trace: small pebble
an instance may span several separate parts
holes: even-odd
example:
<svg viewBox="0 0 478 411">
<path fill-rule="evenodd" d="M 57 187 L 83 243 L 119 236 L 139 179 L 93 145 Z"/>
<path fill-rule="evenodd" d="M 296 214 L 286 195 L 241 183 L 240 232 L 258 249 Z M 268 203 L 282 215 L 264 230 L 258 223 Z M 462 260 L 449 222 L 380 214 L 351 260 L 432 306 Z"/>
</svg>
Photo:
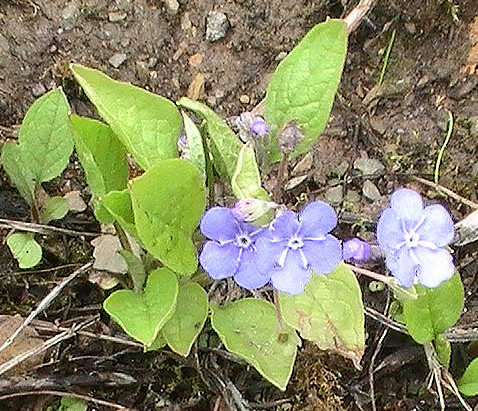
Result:
<svg viewBox="0 0 478 411">
<path fill-rule="evenodd" d="M 284 188 L 287 191 L 291 190 L 298 186 L 302 183 L 307 179 L 307 175 L 303 175 L 303 176 L 294 177 L 288 181 Z"/>
<path fill-rule="evenodd" d="M 337 186 L 331 187 L 325 191 L 325 198 L 327 202 L 328 202 L 332 205 L 339 205 L 343 200 L 343 187 L 340 185 Z"/>
<path fill-rule="evenodd" d="M 206 33 L 205 37 L 207 41 L 212 42 L 218 41 L 225 37 L 229 29 L 230 25 L 226 15 L 223 13 L 213 11 L 209 11 L 207 15 L 206 20 Z"/>
<path fill-rule="evenodd" d="M 382 197 L 382 196 L 379 191 L 375 184 L 369 180 L 366 180 L 363 185 L 362 192 L 364 196 L 370 200 L 375 201 L 379 201 Z"/>
<path fill-rule="evenodd" d="M 179 4 L 177 0 L 163 0 L 164 3 L 168 12 L 169 13 L 173 15 L 177 14 L 179 10 Z"/>
<path fill-rule="evenodd" d="M 198 67 L 202 62 L 203 61 L 203 57 L 202 54 L 198 53 L 194 54 L 189 57 L 189 62 L 190 66 L 194 67 Z"/>
<path fill-rule="evenodd" d="M 119 68 L 125 61 L 127 57 L 125 53 L 116 53 L 108 60 L 109 64 L 115 68 Z"/>
<path fill-rule="evenodd" d="M 38 97 L 42 95 L 46 92 L 46 90 L 45 86 L 41 83 L 36 83 L 32 88 L 32 92 L 33 96 Z"/>
<path fill-rule="evenodd" d="M 292 171 L 292 175 L 296 175 L 303 174 L 309 172 L 313 164 L 313 156 L 311 152 L 309 152 L 299 161 L 293 169 Z"/>
<path fill-rule="evenodd" d="M 385 170 L 385 166 L 379 161 L 375 159 L 359 158 L 354 161 L 354 168 L 360 171 L 364 175 L 373 175 L 382 173 Z"/>
<path fill-rule="evenodd" d="M 248 104 L 250 103 L 250 99 L 249 96 L 244 94 L 239 97 L 239 101 L 243 104 Z"/>
<path fill-rule="evenodd" d="M 126 12 L 114 11 L 116 12 L 112 12 L 108 13 L 108 18 L 110 22 L 118 22 L 122 21 L 127 17 L 127 13 Z"/>
</svg>

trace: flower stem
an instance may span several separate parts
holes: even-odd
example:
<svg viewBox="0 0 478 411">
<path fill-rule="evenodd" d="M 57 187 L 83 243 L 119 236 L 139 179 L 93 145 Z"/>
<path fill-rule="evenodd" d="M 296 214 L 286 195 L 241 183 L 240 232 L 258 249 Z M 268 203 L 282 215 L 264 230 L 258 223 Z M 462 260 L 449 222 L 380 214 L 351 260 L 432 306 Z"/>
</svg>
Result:
<svg viewBox="0 0 478 411">
<path fill-rule="evenodd" d="M 277 319 L 278 329 L 279 333 L 283 333 L 284 329 L 282 316 L 280 311 L 280 307 L 278 299 L 278 294 L 277 290 L 273 290 L 273 298 L 275 310 L 276 317 Z"/>
<path fill-rule="evenodd" d="M 281 202 L 282 193 L 283 187 L 283 183 L 285 175 L 286 169 L 287 171 L 288 158 L 286 154 L 284 154 L 280 163 L 277 175 L 277 178 L 276 183 L 273 190 L 272 197 L 273 201 L 276 203 L 280 204 Z"/>
</svg>

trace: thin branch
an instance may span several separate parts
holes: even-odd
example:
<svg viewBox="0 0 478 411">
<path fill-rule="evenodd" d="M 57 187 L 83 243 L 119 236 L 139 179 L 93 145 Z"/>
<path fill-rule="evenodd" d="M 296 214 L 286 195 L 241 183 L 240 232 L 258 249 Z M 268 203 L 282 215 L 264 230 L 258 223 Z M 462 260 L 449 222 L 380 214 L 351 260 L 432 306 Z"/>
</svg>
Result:
<svg viewBox="0 0 478 411">
<path fill-rule="evenodd" d="M 14 229 L 20 231 L 32 232 L 45 235 L 58 234 L 64 234 L 72 236 L 97 237 L 101 233 L 79 231 L 61 228 L 42 224 L 38 224 L 25 222 L 16 220 L 12 220 L 0 218 L 0 228 L 10 229 Z"/>
<path fill-rule="evenodd" d="M 347 30 L 349 34 L 355 30 L 368 12 L 373 8 L 377 0 L 361 0 L 357 6 L 346 16 L 344 20 L 346 24 Z"/>
<path fill-rule="evenodd" d="M 31 391 L 15 393 L 0 396 L 0 401 L 8 400 L 13 398 L 20 397 L 36 395 L 50 395 L 64 397 L 75 398 L 98 405 L 106 406 L 115 409 L 126 411 L 132 411 L 135 409 L 125 407 L 111 402 L 94 398 L 95 397 L 68 392 L 49 390 L 43 390 L 39 391 Z"/>
<path fill-rule="evenodd" d="M 16 356 L 10 360 L 0 365 L 0 376 L 26 360 L 45 351 L 54 346 L 60 342 L 70 338 L 74 336 L 78 330 L 79 330 L 90 325 L 94 322 L 98 320 L 99 316 L 96 317 L 75 325 L 59 334 L 47 340 L 43 343 L 31 349 Z"/>
<path fill-rule="evenodd" d="M 81 267 L 66 278 L 51 291 L 40 303 L 37 307 L 25 320 L 20 326 L 3 344 L 0 348 L 0 352 L 1 351 L 8 347 L 19 334 L 24 330 L 26 326 L 30 324 L 34 318 L 47 308 L 66 286 L 72 282 L 75 278 L 86 271 L 91 267 L 93 263 L 89 262 Z"/>
</svg>

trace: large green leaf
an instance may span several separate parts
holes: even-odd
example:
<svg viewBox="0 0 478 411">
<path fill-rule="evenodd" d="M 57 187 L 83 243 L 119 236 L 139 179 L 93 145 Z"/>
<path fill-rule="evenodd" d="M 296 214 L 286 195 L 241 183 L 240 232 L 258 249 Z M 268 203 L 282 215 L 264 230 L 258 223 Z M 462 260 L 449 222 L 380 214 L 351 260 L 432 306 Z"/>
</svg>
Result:
<svg viewBox="0 0 478 411">
<path fill-rule="evenodd" d="M 150 273 L 147 280 L 144 292 L 140 293 L 129 290 L 119 290 L 114 292 L 104 301 L 103 306 L 105 310 L 123 329 L 127 334 L 144 344 L 147 347 L 153 344 L 161 328 L 173 314 L 175 309 L 178 291 L 178 282 L 175 274 L 165 268 L 161 268 Z"/>
<path fill-rule="evenodd" d="M 132 181 L 130 190 L 136 228 L 143 245 L 151 254 L 172 270 L 181 274 L 191 274 L 195 272 L 197 267 L 197 252 L 191 238 L 205 209 L 205 189 L 204 182 L 198 169 L 190 162 L 178 159 L 171 159 L 162 161 L 142 175 Z"/>
<path fill-rule="evenodd" d="M 22 151 L 22 147 L 12 142 L 6 142 L 3 147 L 1 157 L 2 165 L 12 181 L 13 185 L 19 190 L 22 196 L 29 205 L 33 204 L 35 193 L 35 185 L 34 178 L 28 167 L 25 166 L 25 162 Z"/>
<path fill-rule="evenodd" d="M 468 366 L 461 378 L 457 381 L 460 392 L 467 396 L 473 396 L 478 395 L 478 358 L 475 358 Z"/>
<path fill-rule="evenodd" d="M 333 272 L 327 275 L 321 275 L 313 274 L 303 293 L 296 295 L 280 293 L 279 298 L 280 309 L 285 322 L 298 330 L 303 338 L 315 342 L 322 350 L 333 350 L 346 357 L 352 359 L 356 367 L 360 367 L 360 361 L 364 352 L 365 345 L 364 328 L 364 312 L 359 284 L 353 272 L 341 263 Z"/>
<path fill-rule="evenodd" d="M 165 339 L 172 350 L 181 355 L 187 356 L 195 340 L 201 331 L 208 315 L 208 297 L 205 291 L 199 284 L 190 282 L 180 286 L 178 295 L 176 311 L 162 329 L 162 334 Z"/>
<path fill-rule="evenodd" d="M 265 300 L 253 298 L 246 298 L 221 307 L 211 302 L 211 324 L 228 350 L 242 358 L 252 365 L 263 377 L 282 390 L 285 390 L 291 374 L 300 340 L 294 330 L 286 325 L 283 330 L 279 332 L 274 306 Z"/>
<path fill-rule="evenodd" d="M 56 89 L 47 93 L 34 102 L 27 112 L 22 123 L 19 133 L 19 140 L 24 161 L 23 165 L 28 168 L 34 179 L 38 182 L 48 181 L 60 175 L 69 162 L 69 158 L 73 150 L 73 136 L 68 115 L 70 108 L 62 89 Z"/>
<path fill-rule="evenodd" d="M 179 111 L 173 103 L 164 98 L 127 83 L 116 81 L 99 71 L 79 65 L 73 64 L 71 69 L 76 79 L 97 109 L 99 113 L 112 129 L 141 167 L 146 170 L 152 167 L 160 160 L 177 157 L 177 141 L 182 129 L 182 121 Z"/>
<path fill-rule="evenodd" d="M 183 97 L 178 101 L 178 105 L 192 111 L 206 121 L 208 132 L 210 139 L 210 151 L 213 157 L 214 166 L 220 176 L 230 182 L 236 170 L 236 165 L 242 146 L 242 144 L 234 133 L 226 123 L 215 112 L 205 105 L 199 102 Z"/>
<path fill-rule="evenodd" d="M 403 306 L 403 313 L 407 329 L 414 340 L 420 344 L 424 344 L 433 340 L 440 334 L 455 324 L 461 314 L 464 304 L 464 292 L 459 273 L 456 273 L 451 279 L 442 283 L 437 288 L 427 288 L 420 285 L 415 285 L 418 296 L 416 299 L 403 299 L 401 302 Z"/>
<path fill-rule="evenodd" d="M 266 191 L 261 187 L 261 178 L 255 155 L 253 146 L 249 144 L 244 144 L 237 160 L 236 169 L 232 178 L 231 185 L 234 193 L 237 198 L 242 199 L 255 198 L 268 201 L 269 197 Z"/>
<path fill-rule="evenodd" d="M 40 245 L 35 241 L 33 233 L 13 233 L 7 237 L 7 244 L 22 270 L 36 266 L 41 261 L 42 255 L 42 250 Z"/>
<path fill-rule="evenodd" d="M 340 79 L 345 59 L 347 47 L 347 36 L 345 24 L 343 20 L 330 19 L 312 28 L 301 41 L 279 65 L 275 71 L 268 87 L 265 100 L 265 117 L 271 129 L 272 142 L 269 148 L 270 160 L 275 161 L 281 156 L 278 150 L 278 134 L 281 128 L 293 121 L 297 123 L 305 139 L 294 150 L 293 155 L 297 155 L 307 152 L 325 128 Z"/>
<path fill-rule="evenodd" d="M 109 126 L 95 120 L 75 115 L 72 115 L 70 118 L 74 132 L 76 152 L 86 174 L 86 180 L 93 196 L 93 200 L 95 215 L 100 222 L 105 223 L 110 223 L 112 219 L 100 203 L 101 197 L 112 191 L 126 188 L 128 176 L 128 165 L 126 159 L 126 151 Z"/>
</svg>

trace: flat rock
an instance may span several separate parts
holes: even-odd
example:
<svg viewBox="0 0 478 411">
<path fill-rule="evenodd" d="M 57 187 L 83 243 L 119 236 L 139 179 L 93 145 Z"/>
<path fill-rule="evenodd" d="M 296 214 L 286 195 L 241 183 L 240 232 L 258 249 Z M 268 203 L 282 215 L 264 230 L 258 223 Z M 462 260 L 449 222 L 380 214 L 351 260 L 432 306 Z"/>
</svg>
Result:
<svg viewBox="0 0 478 411">
<path fill-rule="evenodd" d="M 343 187 L 340 185 L 332 187 L 331 187 L 327 189 L 325 193 L 325 197 L 326 201 L 333 205 L 337 205 L 341 203 L 343 200 Z"/>
<path fill-rule="evenodd" d="M 385 170 L 385 166 L 378 160 L 374 159 L 363 158 L 359 158 L 354 161 L 354 168 L 360 171 L 364 175 L 376 175 L 381 173 Z"/>
<path fill-rule="evenodd" d="M 375 201 L 381 200 L 382 196 L 377 187 L 373 182 L 369 180 L 365 180 L 363 184 L 362 191 L 363 195 L 370 200 Z"/>
<path fill-rule="evenodd" d="M 119 68 L 125 61 L 127 57 L 128 56 L 124 53 L 116 53 L 108 60 L 109 64 L 115 68 Z"/>
</svg>

